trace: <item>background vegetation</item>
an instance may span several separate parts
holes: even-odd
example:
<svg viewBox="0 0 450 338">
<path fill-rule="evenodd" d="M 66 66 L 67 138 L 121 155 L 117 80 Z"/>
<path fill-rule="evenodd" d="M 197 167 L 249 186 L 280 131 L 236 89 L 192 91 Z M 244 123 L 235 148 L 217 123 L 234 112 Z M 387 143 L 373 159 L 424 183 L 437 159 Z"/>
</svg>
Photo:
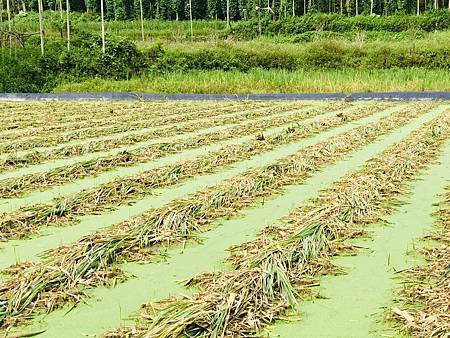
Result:
<svg viewBox="0 0 450 338">
<path fill-rule="evenodd" d="M 353 16 L 361 14 L 374 14 L 388 16 L 395 14 L 415 14 L 417 10 L 417 2 L 419 2 L 419 9 L 422 13 L 426 10 L 448 8 L 448 0 L 376 0 L 370 1 L 364 0 L 258 0 L 229 0 L 230 8 L 230 19 L 234 21 L 263 17 L 275 20 L 292 16 L 298 16 L 310 13 L 338 13 L 347 16 Z M 184 20 L 189 19 L 189 0 L 143 0 L 143 15 L 145 19 L 178 20 Z M 109 20 L 131 20 L 140 18 L 140 0 L 105 0 L 105 17 Z M 193 18 L 197 20 L 204 20 L 209 19 L 224 20 L 226 16 L 227 0 L 191 0 Z M 83 13 L 92 16 L 100 12 L 100 0 L 69 0 L 72 11 Z M 37 11 L 37 0 L 11 1 L 13 12 Z M 43 7 L 47 10 L 58 10 L 60 4 L 66 9 L 66 0 L 43 0 Z"/>
<path fill-rule="evenodd" d="M 216 92 L 245 92 L 244 82 L 248 92 L 314 91 L 411 90 L 443 90 L 450 73 L 450 10 L 438 10 L 418 16 L 396 14 L 392 16 L 351 16 L 317 13 L 274 20 L 267 18 L 243 20 L 235 23 L 228 29 L 223 21 L 193 21 L 197 39 L 191 40 L 189 21 L 145 20 L 146 40 L 140 41 L 140 25 L 138 21 L 111 21 L 107 23 L 106 50 L 103 54 L 98 16 L 94 13 L 71 13 L 72 41 L 70 51 L 66 48 L 64 23 L 58 12 L 45 12 L 46 38 L 45 56 L 40 55 L 39 36 L 33 33 L 38 25 L 37 15 L 31 12 L 15 16 L 14 26 L 17 31 L 29 34 L 22 48 L 14 44 L 11 49 L 5 39 L 0 50 L 0 92 L 45 92 L 55 90 L 113 90 Z"/>
</svg>

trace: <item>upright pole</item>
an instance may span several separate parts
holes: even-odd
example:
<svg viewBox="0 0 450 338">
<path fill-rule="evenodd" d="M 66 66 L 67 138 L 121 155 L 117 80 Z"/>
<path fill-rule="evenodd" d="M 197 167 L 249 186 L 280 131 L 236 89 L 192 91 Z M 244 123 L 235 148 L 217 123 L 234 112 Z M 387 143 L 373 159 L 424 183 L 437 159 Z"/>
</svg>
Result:
<svg viewBox="0 0 450 338">
<path fill-rule="evenodd" d="M 190 29 L 191 37 L 191 41 L 193 41 L 194 34 L 193 33 L 193 23 L 192 6 L 192 0 L 189 0 L 189 7 L 190 23 Z"/>
<path fill-rule="evenodd" d="M 44 37 L 44 31 L 43 12 L 43 5 L 42 0 L 38 0 L 38 6 L 39 18 L 40 36 L 41 44 L 40 42 L 41 48 L 41 54 L 44 55 L 44 42 L 45 44 Z"/>
<path fill-rule="evenodd" d="M 370 7 L 370 15 L 373 15 L 374 1 L 375 0 L 371 0 Z"/>
<path fill-rule="evenodd" d="M 417 0 L 417 4 L 416 2 L 417 6 L 417 15 L 420 15 L 420 0 Z"/>
<path fill-rule="evenodd" d="M 295 0 L 292 0 L 292 15 L 294 18 L 295 14 Z"/>
<path fill-rule="evenodd" d="M 358 8 L 358 0 L 355 0 L 355 11 L 357 17 L 358 15 L 358 11 L 359 13 Z"/>
<path fill-rule="evenodd" d="M 140 0 L 140 15 L 141 25 L 141 29 L 142 41 L 145 41 L 144 28 L 144 24 L 143 7 L 143 2 L 144 1 Z M 177 18 L 178 16 L 178 11 L 177 13 Z"/>
<path fill-rule="evenodd" d="M 3 9 L 4 11 L 3 4 L 3 0 L 0 0 L 0 25 L 2 29 L 3 27 Z"/>
<path fill-rule="evenodd" d="M 340 0 L 340 13 L 342 16 L 343 12 L 343 0 Z"/>
<path fill-rule="evenodd" d="M 69 52 L 70 50 L 70 1 L 68 0 L 66 0 L 66 9 L 67 33 L 67 48 Z"/>
<path fill-rule="evenodd" d="M 226 3 L 226 23 L 228 29 L 230 26 L 230 0 L 227 0 Z"/>
<path fill-rule="evenodd" d="M 259 36 L 263 35 L 262 34 L 261 19 L 261 9 L 262 8 L 258 7 L 258 26 Z"/>
<path fill-rule="evenodd" d="M 10 54 L 11 56 L 12 50 L 11 52 L 12 46 L 12 37 L 11 32 L 12 34 L 11 18 L 10 5 L 9 1 L 11 0 L 6 0 L 7 8 L 8 27 L 9 42 Z"/>
<path fill-rule="evenodd" d="M 62 22 L 63 19 L 63 7 L 62 0 L 59 0 L 59 4 L 60 16 Z"/>
<path fill-rule="evenodd" d="M 102 50 L 104 54 L 106 52 L 105 39 L 105 32 L 104 15 L 104 0 L 100 0 L 101 18 L 101 23 L 102 41 Z"/>
</svg>

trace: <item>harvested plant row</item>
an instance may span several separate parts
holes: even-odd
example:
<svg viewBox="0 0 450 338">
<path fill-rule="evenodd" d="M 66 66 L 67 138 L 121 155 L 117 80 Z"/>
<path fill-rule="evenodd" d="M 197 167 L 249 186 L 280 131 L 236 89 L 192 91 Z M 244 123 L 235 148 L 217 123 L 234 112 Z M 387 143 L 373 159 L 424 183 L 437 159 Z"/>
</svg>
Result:
<svg viewBox="0 0 450 338">
<path fill-rule="evenodd" d="M 232 115 L 225 118 L 221 117 L 210 119 L 204 123 L 199 123 L 197 121 L 180 124 L 149 131 L 141 134 L 131 134 L 118 138 L 114 138 L 103 140 L 95 140 L 91 142 L 59 147 L 55 149 L 36 151 L 32 151 L 22 155 L 12 154 L 7 157 L 0 160 L 0 172 L 7 170 L 12 170 L 30 165 L 42 163 L 46 161 L 77 156 L 100 151 L 110 150 L 119 146 L 127 146 L 135 144 L 159 137 L 168 137 L 177 135 L 182 133 L 195 132 L 210 127 L 226 126 L 227 124 L 240 123 L 252 123 L 252 121 L 248 121 L 240 116 L 234 116 Z M 306 108 L 293 110 L 279 111 L 282 115 L 300 112 Z M 259 117 L 261 112 L 257 111 L 251 114 L 262 119 L 269 118 L 277 118 L 270 115 Z"/>
<path fill-rule="evenodd" d="M 59 185 L 79 179 L 98 174 L 115 168 L 134 165 L 147 162 L 172 154 L 185 150 L 201 147 L 238 136 L 246 135 L 259 132 L 269 127 L 274 127 L 285 124 L 294 123 L 305 118 L 323 115 L 326 111 L 322 109 L 315 110 L 303 110 L 291 115 L 280 117 L 275 117 L 267 120 L 257 121 L 254 119 L 250 122 L 244 123 L 235 127 L 192 137 L 187 139 L 181 139 L 170 142 L 155 143 L 145 147 L 139 148 L 129 151 L 123 151 L 113 155 L 94 158 L 86 161 L 81 161 L 71 165 L 54 168 L 46 172 L 26 175 L 16 178 L 11 178 L 0 181 L 0 197 L 7 198 L 21 196 L 30 191 L 40 188 L 46 188 L 55 185 Z"/>
<path fill-rule="evenodd" d="M 395 113 L 377 121 L 341 134 L 321 143 L 308 147 L 267 167 L 248 171 L 237 177 L 206 190 L 172 202 L 163 207 L 149 211 L 138 217 L 99 231 L 94 234 L 85 236 L 73 244 L 59 247 L 43 254 L 41 262 L 20 264 L 7 270 L 12 278 L 0 284 L 0 299 L 4 299 L 0 310 L 0 322 L 3 327 L 7 327 L 27 318 L 35 311 L 50 311 L 66 302 L 78 302 L 84 297 L 86 288 L 108 284 L 126 277 L 115 264 L 127 261 L 142 261 L 150 260 L 166 246 L 181 243 L 190 239 L 195 239 L 199 232 L 207 231 L 214 220 L 235 215 L 243 208 L 253 206 L 262 196 L 269 196 L 282 191 L 283 186 L 291 184 L 299 184 L 306 178 L 323 167 L 343 158 L 354 150 L 372 142 L 377 138 L 403 125 L 423 111 L 411 109 Z"/>
<path fill-rule="evenodd" d="M 159 118 L 158 121 L 152 120 L 145 120 L 139 119 L 123 125 L 115 125 L 105 128 L 82 129 L 77 131 L 73 131 L 66 134 L 50 134 L 42 136 L 27 138 L 14 142 L 4 143 L 0 145 L 0 152 L 7 152 L 31 149 L 37 147 L 51 146 L 76 140 L 83 140 L 89 138 L 111 135 L 118 133 L 150 128 L 165 126 L 173 124 L 183 123 L 196 120 L 199 125 L 201 119 L 225 119 L 234 115 L 244 115 L 254 112 L 258 112 L 269 115 L 275 111 L 265 107 L 252 109 L 242 112 L 242 108 L 238 107 L 228 112 L 217 115 L 216 111 L 212 111 L 208 110 L 197 114 L 184 114 Z M 275 110 L 276 111 L 289 109 L 285 103 L 281 103 Z"/>
<path fill-rule="evenodd" d="M 432 239 L 432 245 L 420 249 L 426 260 L 426 265 L 412 268 L 401 273 L 405 280 L 404 286 L 399 292 L 398 306 L 392 309 L 392 317 L 401 330 L 406 332 L 415 337 L 447 337 L 450 332 L 450 230 L 450 186 L 448 186 L 442 200 L 439 204 L 439 209 L 436 214 L 438 219 L 436 232 L 424 238 L 429 244 Z"/>
<path fill-rule="evenodd" d="M 450 135 L 450 114 L 440 114 L 440 116 L 386 151 L 370 160 L 364 168 L 344 178 L 325 190 L 309 204 L 294 210 L 285 220 L 285 224 L 269 226 L 257 239 L 232 248 L 228 261 L 231 265 L 231 271 L 203 274 L 188 281 L 187 285 L 194 285 L 201 290 L 190 296 L 172 298 L 148 305 L 144 309 L 137 326 L 121 328 L 108 333 L 107 337 L 200 337 L 238 337 L 249 336 L 259 331 L 266 325 L 280 319 L 287 309 L 295 309 L 301 297 L 309 294 L 315 278 L 321 275 L 335 273 L 339 271 L 331 262 L 330 258 L 339 254 L 354 252 L 358 249 L 345 240 L 364 235 L 364 226 L 382 221 L 381 217 L 392 212 L 392 206 L 408 188 L 408 183 L 439 155 L 439 151 Z"/>
<path fill-rule="evenodd" d="M 219 103 L 184 101 L 176 102 L 172 103 L 168 102 L 136 102 L 130 103 L 121 101 L 117 102 L 100 103 L 96 102 L 85 102 L 74 105 L 73 103 L 55 102 L 12 103 L 7 105 L 5 117 L 1 117 L 3 123 L 0 127 L 0 131 L 15 130 L 25 128 L 38 128 L 48 125 L 76 123 L 80 121 L 86 122 L 92 119 L 102 119 L 115 118 L 121 116 L 133 114 L 135 110 L 146 112 L 148 117 L 163 116 L 172 112 L 186 112 L 191 110 L 195 112 L 198 109 L 211 109 L 224 106 L 223 102 Z M 251 106 L 255 101 L 243 101 L 236 103 L 244 106 Z"/>
<path fill-rule="evenodd" d="M 138 122 L 144 119 L 148 121 L 154 120 L 157 124 L 158 119 L 179 116 L 187 115 L 193 118 L 197 118 L 209 115 L 202 115 L 211 112 L 218 115 L 224 112 L 233 112 L 244 109 L 249 104 L 224 105 L 220 106 L 216 105 L 195 108 L 195 112 L 191 106 L 190 109 L 178 109 L 173 107 L 171 111 L 167 111 L 167 109 L 150 112 L 146 109 L 136 109 L 129 112 L 125 111 L 119 115 L 113 115 L 113 111 L 107 116 L 78 121 L 70 123 L 60 123 L 54 124 L 49 121 L 49 124 L 39 127 L 20 129 L 15 129 L 9 132 L 0 132 L 0 140 L 3 142 L 20 138 L 28 138 L 34 136 L 42 137 L 51 134 L 56 134 L 60 135 L 64 133 L 72 133 L 74 129 L 81 133 L 89 129 L 107 129 L 115 128 L 114 125 L 119 124 L 121 128 L 128 125 L 130 126 L 130 130 L 135 130 Z M 269 106 L 256 103 L 250 108 L 260 108 Z"/>
<path fill-rule="evenodd" d="M 345 123 L 353 121 L 372 114 L 380 108 L 374 106 L 370 109 L 358 109 L 345 114 L 341 112 L 329 118 L 290 126 L 280 133 L 266 137 L 262 135 L 242 144 L 236 144 L 225 147 L 194 159 L 150 170 L 133 177 L 117 179 L 93 189 L 83 191 L 77 194 L 56 199 L 50 203 L 27 206 L 13 213 L 3 213 L 0 222 L 0 240 L 7 240 L 15 238 L 22 238 L 34 233 L 43 225 L 67 225 L 75 222 L 75 216 L 101 212 L 113 205 L 124 204 L 143 196 L 151 193 L 153 189 L 160 188 L 179 183 L 196 175 L 210 173 L 221 167 L 243 160 L 248 159 L 253 156 L 302 139 Z M 253 124 L 250 130 L 263 129 L 269 124 L 274 122 L 267 121 L 260 126 Z M 35 183 L 30 181 L 23 185 L 29 187 Z M 46 178 L 45 182 L 49 182 L 50 178 Z M 426 111 L 423 106 L 421 112 Z M 68 175 L 61 176 L 66 179 Z M 10 184 L 4 186 L 11 188 Z M 165 148 L 163 153 L 168 153 Z"/>
</svg>

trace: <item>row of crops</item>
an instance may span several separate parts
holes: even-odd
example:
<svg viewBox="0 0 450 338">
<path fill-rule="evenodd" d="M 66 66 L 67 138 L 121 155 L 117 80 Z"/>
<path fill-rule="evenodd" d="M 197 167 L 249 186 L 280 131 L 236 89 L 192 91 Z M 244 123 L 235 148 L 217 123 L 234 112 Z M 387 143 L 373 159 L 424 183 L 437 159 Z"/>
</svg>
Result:
<svg viewBox="0 0 450 338">
<path fill-rule="evenodd" d="M 399 336 L 404 334 L 444 337 L 450 331 L 448 262 L 449 256 L 450 103 L 440 102 L 253 101 L 155 102 L 2 102 L 0 106 L 0 330 L 5 336 L 81 337 L 86 336 L 127 337 L 242 337 L 260 333 L 267 336 Z M 329 325 L 317 325 L 321 320 L 328 317 Z"/>
</svg>

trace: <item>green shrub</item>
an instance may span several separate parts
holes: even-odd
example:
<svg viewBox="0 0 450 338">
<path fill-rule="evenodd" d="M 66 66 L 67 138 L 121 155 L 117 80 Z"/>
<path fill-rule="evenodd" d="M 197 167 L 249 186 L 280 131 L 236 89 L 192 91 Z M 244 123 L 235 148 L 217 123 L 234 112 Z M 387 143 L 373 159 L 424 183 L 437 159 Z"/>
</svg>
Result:
<svg viewBox="0 0 450 338">
<path fill-rule="evenodd" d="M 78 81 L 90 78 L 97 77 L 112 79 L 127 79 L 139 74 L 146 66 L 144 58 L 133 43 L 125 39 L 121 39 L 110 36 L 107 37 L 106 52 L 102 52 L 101 38 L 91 34 L 81 34 L 73 40 L 71 50 L 67 51 L 65 44 L 57 43 L 46 44 L 45 55 L 41 57 L 39 44 L 29 42 L 28 47 L 21 49 L 17 48 L 10 56 L 8 48 L 1 49 L 3 55 L 0 61 L 0 90 L 4 92 L 45 92 L 50 90 L 61 81 Z"/>
<path fill-rule="evenodd" d="M 428 32 L 436 30 L 444 30 L 450 28 L 450 11 L 446 10 L 440 10 L 438 11 L 431 11 L 419 16 L 411 15 L 369 16 L 362 15 L 351 17 L 345 16 L 338 14 L 311 14 L 303 16 L 293 17 L 289 17 L 279 20 L 272 20 L 265 18 L 260 21 L 254 19 L 246 21 L 241 21 L 235 24 L 229 34 L 242 39 L 250 39 L 258 36 L 260 26 L 262 34 L 270 36 L 281 35 L 290 35 L 301 36 L 309 32 L 318 31 L 325 31 L 341 33 L 361 30 L 364 31 L 374 31 L 403 32 L 411 29 L 424 31 Z"/>
</svg>

